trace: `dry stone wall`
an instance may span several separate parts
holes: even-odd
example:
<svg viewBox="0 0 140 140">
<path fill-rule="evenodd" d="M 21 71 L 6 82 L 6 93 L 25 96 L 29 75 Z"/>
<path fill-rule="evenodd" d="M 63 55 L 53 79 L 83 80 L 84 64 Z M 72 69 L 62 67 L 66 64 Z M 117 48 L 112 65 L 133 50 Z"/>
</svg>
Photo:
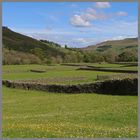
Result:
<svg viewBox="0 0 140 140">
<path fill-rule="evenodd" d="M 86 84 L 70 85 L 50 85 L 38 83 L 21 82 L 11 81 L 7 80 L 3 81 L 3 85 L 7 86 L 5 87 L 15 88 L 19 88 L 29 90 L 38 90 L 50 92 L 59 93 L 94 93 L 103 94 L 120 95 L 137 95 L 138 93 L 138 79 L 136 78 L 132 79 L 129 78 L 125 79 L 109 80 L 98 82 Z"/>
</svg>

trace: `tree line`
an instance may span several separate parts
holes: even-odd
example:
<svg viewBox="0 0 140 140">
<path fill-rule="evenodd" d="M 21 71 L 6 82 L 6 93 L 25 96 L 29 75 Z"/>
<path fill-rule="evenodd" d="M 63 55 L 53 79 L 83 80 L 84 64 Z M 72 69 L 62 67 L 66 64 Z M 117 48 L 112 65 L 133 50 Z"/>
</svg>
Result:
<svg viewBox="0 0 140 140">
<path fill-rule="evenodd" d="M 92 51 L 92 52 L 85 51 L 78 49 L 65 48 L 65 50 L 69 49 L 68 50 L 70 51 L 66 51 L 62 54 L 60 56 L 59 54 L 53 55 L 45 55 L 45 54 L 41 48 L 36 48 L 31 50 L 30 53 L 26 53 L 13 50 L 8 50 L 4 48 L 3 49 L 3 64 L 49 64 L 68 63 L 90 63 L 103 62 L 107 62 L 111 63 L 116 62 L 134 62 L 138 61 L 138 57 L 137 50 L 135 49 L 127 49 L 121 53 L 119 54 L 117 54 L 117 52 L 113 50 L 110 50 L 103 52 Z"/>
</svg>

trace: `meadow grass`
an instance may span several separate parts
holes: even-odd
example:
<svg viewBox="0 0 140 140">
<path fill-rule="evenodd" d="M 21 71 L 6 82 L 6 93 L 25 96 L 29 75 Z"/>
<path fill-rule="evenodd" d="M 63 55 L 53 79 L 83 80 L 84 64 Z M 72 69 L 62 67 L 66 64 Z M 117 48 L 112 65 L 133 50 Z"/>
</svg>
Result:
<svg viewBox="0 0 140 140">
<path fill-rule="evenodd" d="M 88 94 L 69 94 L 49 93 L 37 91 L 29 91 L 18 89 L 12 89 L 3 87 L 2 113 L 2 123 L 3 137 L 16 138 L 32 138 L 30 137 L 39 138 L 45 137 L 47 138 L 51 137 L 62 138 L 78 138 L 111 137 L 137 137 L 137 125 L 138 121 L 137 114 L 138 113 L 137 109 L 138 105 L 137 96 L 112 96 L 108 95 Z"/>
<path fill-rule="evenodd" d="M 95 93 L 89 94 L 71 94 L 49 93 L 40 91 L 16 89 L 8 88 L 3 85 L 2 106 L 2 133 L 3 137 L 10 138 L 102 138 L 109 137 L 114 138 L 137 137 L 138 121 L 138 96 L 122 96 L 100 95 Z M 73 84 L 82 83 L 92 82 L 96 80 L 97 75 L 112 75 L 117 73 L 107 72 L 89 71 L 75 70 L 79 67 L 75 66 L 65 66 L 57 65 L 53 66 L 41 65 L 10 65 L 8 66 L 3 66 L 3 79 L 12 80 L 26 80 L 49 79 L 51 78 L 58 79 L 57 83 Z M 30 72 L 31 69 L 42 69 L 47 71 L 44 73 L 38 73 Z M 77 78 L 80 77 L 84 77 L 84 79 L 68 81 L 65 80 L 73 77 Z M 118 64 L 118 68 L 120 67 Z"/>
<path fill-rule="evenodd" d="M 3 80 L 27 80 L 44 79 L 48 79 L 48 83 L 51 84 L 73 84 L 86 83 L 95 81 L 97 79 L 97 75 L 104 75 L 111 74 L 115 74 L 117 73 L 109 72 L 94 71 L 82 70 L 75 70 L 79 67 L 71 66 L 63 66 L 59 65 L 53 66 L 49 66 L 31 65 L 11 65 L 7 66 L 3 66 Z M 29 71 L 32 69 L 42 69 L 47 71 L 44 73 L 36 73 Z M 72 80 L 68 80 L 68 77 L 69 78 L 73 78 L 71 77 L 75 78 Z M 58 79 L 56 82 L 50 79 Z M 67 80 L 65 80 L 66 78 Z"/>
<path fill-rule="evenodd" d="M 105 63 L 68 63 L 69 64 L 77 65 L 75 64 L 79 65 L 84 66 L 92 66 L 106 68 L 110 68 L 115 69 L 113 68 L 124 69 L 129 69 L 127 70 L 131 69 L 136 70 L 139 68 L 136 66 L 126 66 L 129 64 L 117 64 L 113 63 L 115 64 L 111 63 L 107 63 L 103 62 Z"/>
</svg>

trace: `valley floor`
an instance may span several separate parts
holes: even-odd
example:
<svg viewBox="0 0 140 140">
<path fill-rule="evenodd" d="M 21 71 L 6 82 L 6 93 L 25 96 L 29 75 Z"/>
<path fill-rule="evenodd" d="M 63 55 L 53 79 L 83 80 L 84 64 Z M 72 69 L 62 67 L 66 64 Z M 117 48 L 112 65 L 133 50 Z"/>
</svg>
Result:
<svg viewBox="0 0 140 140">
<path fill-rule="evenodd" d="M 116 138 L 131 138 L 137 137 L 138 127 L 138 96 L 117 96 L 97 94 L 96 93 L 88 94 L 69 94 L 51 93 L 40 91 L 18 89 L 8 88 L 3 85 L 2 104 L 2 134 L 4 138 L 103 138 L 107 137 Z M 98 75 L 108 75 L 117 74 L 110 72 L 88 71 L 77 71 L 77 66 L 64 66 L 56 65 L 58 66 L 24 65 L 13 65 L 9 66 L 3 66 L 3 80 L 33 80 L 44 79 L 47 83 L 70 84 L 74 84 L 91 82 L 96 81 Z M 29 71 L 32 69 L 42 69 L 47 71 L 44 73 L 36 73 Z M 124 68 L 119 65 L 115 64 L 104 64 L 100 66 Z M 131 69 L 136 69 L 136 67 L 131 67 Z"/>
</svg>

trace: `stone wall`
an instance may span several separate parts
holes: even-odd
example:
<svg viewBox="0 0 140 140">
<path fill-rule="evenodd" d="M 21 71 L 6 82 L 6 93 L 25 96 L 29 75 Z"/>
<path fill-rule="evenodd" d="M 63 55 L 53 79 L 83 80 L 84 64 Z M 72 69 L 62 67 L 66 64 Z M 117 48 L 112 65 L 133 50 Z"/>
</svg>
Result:
<svg viewBox="0 0 140 140">
<path fill-rule="evenodd" d="M 107 68 L 109 69 L 105 68 L 96 68 L 92 66 L 87 66 L 89 67 L 83 67 L 76 69 L 79 70 L 86 70 L 99 71 L 111 72 L 120 73 L 138 73 L 138 71 L 136 70 L 125 70 L 121 69 L 123 70 L 119 69 L 111 69 Z"/>
<path fill-rule="evenodd" d="M 19 88 L 29 90 L 38 90 L 50 92 L 59 93 L 94 93 L 103 94 L 120 95 L 137 95 L 138 93 L 138 79 L 136 78 L 132 79 L 129 78 L 120 80 L 119 79 L 115 80 L 109 80 L 98 82 L 86 84 L 70 85 L 50 85 L 37 83 L 21 82 L 10 81 L 8 80 L 3 81 L 3 85 L 7 86 L 5 87 L 15 88 Z"/>
</svg>

